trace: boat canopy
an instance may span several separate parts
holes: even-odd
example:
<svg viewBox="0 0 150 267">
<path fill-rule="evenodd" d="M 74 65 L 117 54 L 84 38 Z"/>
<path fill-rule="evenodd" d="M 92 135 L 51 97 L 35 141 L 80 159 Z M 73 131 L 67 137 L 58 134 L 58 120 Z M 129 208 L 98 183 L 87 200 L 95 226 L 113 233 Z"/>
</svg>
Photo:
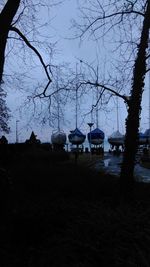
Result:
<svg viewBox="0 0 150 267">
<path fill-rule="evenodd" d="M 147 129 L 144 134 L 145 137 L 148 138 L 150 137 L 150 129 Z"/>
<path fill-rule="evenodd" d="M 68 135 L 71 136 L 69 135 L 73 136 L 75 135 L 76 136 L 81 137 L 85 136 L 86 137 L 77 127 L 75 130 L 69 132 L 72 132 Z"/>
<path fill-rule="evenodd" d="M 76 145 L 81 144 L 85 141 L 86 135 L 84 135 L 78 128 L 74 129 L 76 130 L 70 131 L 71 132 L 68 136 L 69 141 L 73 144 L 78 144 Z"/>
<path fill-rule="evenodd" d="M 96 139 L 101 138 L 99 139 L 104 139 L 105 136 L 103 131 L 98 128 L 95 129 L 88 133 L 88 140 L 92 139 Z"/>
<path fill-rule="evenodd" d="M 146 135 L 144 133 L 140 132 L 139 133 L 139 137 L 144 137 Z"/>
<path fill-rule="evenodd" d="M 114 132 L 111 134 L 112 135 L 108 137 L 110 138 L 124 138 L 124 136 L 125 135 L 121 134 L 118 130 Z"/>
<path fill-rule="evenodd" d="M 125 135 L 121 134 L 118 130 L 113 133 L 112 134 L 109 138 L 108 136 L 108 142 L 113 146 L 118 146 L 116 147 L 121 146 L 125 145 L 124 144 L 124 136 Z"/>
<path fill-rule="evenodd" d="M 148 129 L 144 132 L 145 144 L 150 144 L 150 129 Z"/>
</svg>

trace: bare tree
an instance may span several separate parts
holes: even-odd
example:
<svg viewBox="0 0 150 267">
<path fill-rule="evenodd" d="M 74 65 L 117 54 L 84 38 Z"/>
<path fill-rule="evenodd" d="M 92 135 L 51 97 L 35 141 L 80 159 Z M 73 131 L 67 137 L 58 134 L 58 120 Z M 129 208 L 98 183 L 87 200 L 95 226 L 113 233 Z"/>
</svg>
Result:
<svg viewBox="0 0 150 267">
<path fill-rule="evenodd" d="M 42 97 L 45 97 L 46 101 L 49 101 L 48 106 L 50 105 L 50 100 L 46 97 L 51 91 L 53 94 L 53 87 L 49 88 L 52 81 L 53 72 L 56 68 L 55 65 L 52 71 L 52 65 L 51 63 L 53 55 L 53 49 L 56 43 L 52 43 L 49 36 L 45 35 L 45 29 L 50 21 L 49 14 L 51 7 L 60 3 L 61 1 L 54 0 L 50 2 L 46 0 L 42 1 L 37 0 L 33 1 L 23 0 L 9 0 L 7 1 L 1 1 L 0 6 L 1 11 L 0 14 L 0 21 L 1 25 L 5 25 L 0 29 L 0 82 L 4 83 L 5 90 L 11 87 L 16 87 L 25 92 L 26 95 Z M 41 73 L 39 80 L 37 77 L 36 72 Z M 40 13 L 44 14 L 46 15 L 40 17 Z M 6 64 L 7 68 L 3 69 Z M 32 98 L 34 103 L 34 99 Z"/>
<path fill-rule="evenodd" d="M 138 143 L 138 133 L 140 117 L 142 95 L 144 88 L 144 81 L 145 75 L 149 68 L 146 69 L 146 61 L 148 57 L 148 52 L 147 50 L 148 46 L 150 22 L 150 0 L 141 1 L 137 0 L 131 1 L 107 1 L 96 0 L 92 1 L 85 1 L 83 5 L 80 8 L 82 19 L 81 23 L 74 22 L 74 26 L 78 29 L 78 36 L 82 41 L 90 32 L 89 36 L 99 43 L 102 38 L 106 49 L 109 45 L 109 41 L 113 41 L 113 56 L 117 57 L 116 68 L 121 73 L 129 88 L 131 87 L 129 98 L 126 98 L 128 106 L 128 116 L 126 122 L 126 127 L 125 150 L 120 178 L 123 186 L 132 184 L 134 180 L 134 171 L 135 159 Z M 100 85 L 105 89 L 110 89 L 112 88 L 107 88 L 102 84 Z M 121 97 L 125 97 L 120 92 Z M 115 76 L 115 73 L 111 74 Z M 120 79 L 120 85 L 122 84 Z M 115 93 L 115 90 L 111 93 Z M 90 81 L 87 82 L 92 84 Z M 117 55 L 119 51 L 119 56 Z"/>
<path fill-rule="evenodd" d="M 20 0 L 14 0 L 16 1 L 10 0 L 8 0 L 1 12 L 0 15 L 0 24 L 4 26 L 2 28 L 1 26 L 0 37 L 0 82 L 2 81 L 3 69 L 4 69 L 5 53 L 6 45 L 11 24 L 15 15 L 16 14 L 20 4 Z"/>
<path fill-rule="evenodd" d="M 3 70 L 4 66 L 5 56 L 11 52 L 15 51 L 15 46 L 14 42 L 20 41 L 21 47 L 22 49 L 26 49 L 25 48 L 24 44 L 33 51 L 38 58 L 45 72 L 48 82 L 45 87 L 47 88 L 51 82 L 50 73 L 50 64 L 45 64 L 42 54 L 38 50 L 35 45 L 37 42 L 37 46 L 43 42 L 33 37 L 39 34 L 38 27 L 42 27 L 42 25 L 38 23 L 36 15 L 37 10 L 46 5 L 45 1 L 41 4 L 37 0 L 33 2 L 32 1 L 28 2 L 27 0 L 23 1 L 14 1 L 8 0 L 4 5 L 2 10 L 0 14 L 0 21 L 2 25 L 6 26 L 1 29 L 0 36 L 1 68 L 0 76 L 2 81 Z M 16 34 L 11 34 L 12 31 Z M 9 45 L 10 41 L 11 43 L 10 48 Z M 6 49 L 6 43 L 7 45 L 7 52 Z M 37 22 L 37 28 L 35 25 Z M 50 58 L 48 58 L 48 59 L 50 63 Z M 13 39 L 13 43 L 11 42 Z M 32 31 L 32 36 L 31 34 Z M 18 43 L 17 44 L 19 47 Z"/>
</svg>

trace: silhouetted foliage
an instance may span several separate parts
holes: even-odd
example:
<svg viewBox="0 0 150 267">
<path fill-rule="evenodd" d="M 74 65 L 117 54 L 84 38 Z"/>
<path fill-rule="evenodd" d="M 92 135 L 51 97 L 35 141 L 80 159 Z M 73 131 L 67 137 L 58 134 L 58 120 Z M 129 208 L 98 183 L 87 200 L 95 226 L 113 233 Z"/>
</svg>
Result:
<svg viewBox="0 0 150 267">
<path fill-rule="evenodd" d="M 146 71 L 147 50 L 148 46 L 149 39 L 150 21 L 150 1 L 147 1 L 147 5 L 143 22 L 143 26 L 141 32 L 141 36 L 138 48 L 137 58 L 136 59 L 133 72 L 133 81 L 132 85 L 131 96 L 129 104 L 128 115 L 126 122 L 126 129 L 125 148 L 123 162 L 121 172 L 121 180 L 123 180 L 123 187 L 126 184 L 130 185 L 129 184 L 133 182 L 134 173 L 135 157 L 137 151 L 138 145 L 139 124 L 140 120 L 141 106 L 142 96 L 144 87 L 144 83 Z"/>
<path fill-rule="evenodd" d="M 27 140 L 26 141 L 27 144 L 40 144 L 40 140 L 35 137 L 37 137 L 33 131 L 32 132 L 30 138 Z"/>
<path fill-rule="evenodd" d="M 10 133 L 9 132 L 10 130 L 8 126 L 8 121 L 10 116 L 9 114 L 9 110 L 6 105 L 5 99 L 6 95 L 3 91 L 1 87 L 0 88 L 0 132 Z"/>
</svg>

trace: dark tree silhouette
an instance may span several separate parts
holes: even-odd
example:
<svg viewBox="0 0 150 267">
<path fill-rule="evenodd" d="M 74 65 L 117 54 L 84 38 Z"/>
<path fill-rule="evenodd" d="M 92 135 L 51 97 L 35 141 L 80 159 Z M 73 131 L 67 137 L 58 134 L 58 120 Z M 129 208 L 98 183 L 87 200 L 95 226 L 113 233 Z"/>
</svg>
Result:
<svg viewBox="0 0 150 267">
<path fill-rule="evenodd" d="M 146 67 L 147 51 L 149 38 L 150 22 L 150 1 L 147 1 L 147 5 L 145 15 L 143 22 L 143 26 L 142 28 L 140 41 L 136 60 L 133 72 L 133 82 L 132 86 L 130 102 L 129 103 L 128 116 L 126 122 L 126 129 L 125 148 L 123 162 L 121 171 L 121 175 L 120 177 L 124 187 L 126 183 L 128 187 L 128 185 L 133 183 L 134 179 L 133 180 L 134 174 L 133 176 L 135 161 L 135 156 L 137 151 L 138 145 L 138 133 L 140 117 L 141 109 L 142 94 L 144 89 L 144 82 L 146 71 Z"/>
<path fill-rule="evenodd" d="M 40 1 L 32 1 L 29 3 L 25 0 L 26 1 L 16 0 L 7 0 L 6 3 L 0 4 L 0 6 L 2 10 L 0 14 L 0 25 L 4 25 L 0 29 L 0 84 L 4 82 L 4 70 L 6 55 L 7 45 L 11 40 L 15 42 L 15 40 L 22 42 L 22 47 L 26 46 L 37 56 L 46 75 L 46 84 L 42 87 L 43 92 L 43 96 L 44 95 L 50 84 L 52 80 L 51 79 L 51 73 L 50 64 L 45 64 L 41 54 L 40 53 L 30 40 L 28 40 L 27 35 L 27 29 L 25 29 L 29 26 L 35 30 L 34 26 L 32 25 L 34 20 L 35 20 L 32 15 L 28 22 L 28 26 L 23 26 L 27 24 L 24 22 L 20 23 L 21 20 L 29 16 L 30 18 L 30 13 L 36 12 L 36 7 L 46 6 L 46 1 L 43 1 L 41 4 Z M 1 112 L 0 116 L 2 119 L 4 113 L 2 115 L 2 110 L 4 111 L 4 101 L 1 107 Z M 3 128 L 7 130 L 6 123 L 7 120 L 5 118 L 5 124 Z M 17 25 L 21 27 L 21 31 L 17 26 Z M 28 10 L 26 14 L 25 12 L 26 8 Z M 5 115 L 7 110 L 5 106 Z M 52 3 L 48 4 L 52 6 Z M 11 34 L 13 31 L 13 37 Z M 15 47 L 13 44 L 13 48 Z M 14 77 L 13 80 L 15 80 Z M 25 33 L 22 32 L 24 31 Z M 7 118 L 8 120 L 8 115 Z"/>
<path fill-rule="evenodd" d="M 31 43 L 27 38 L 23 32 L 21 32 L 21 30 L 16 27 L 17 24 L 21 19 L 24 13 L 25 8 L 27 8 L 27 3 L 26 1 L 16 0 L 8 0 L 2 10 L 0 14 L 0 24 L 5 26 L 0 29 L 0 83 L 2 80 L 2 78 L 5 60 L 5 54 L 6 46 L 10 32 L 14 32 L 16 33 L 16 37 L 14 38 L 17 38 L 17 34 L 20 38 L 20 42 L 22 40 L 26 46 L 28 46 L 36 55 L 38 57 L 47 77 L 48 81 L 46 87 L 43 89 L 46 91 L 48 87 L 51 82 L 50 73 L 50 65 L 45 64 L 41 54 L 40 53 Z M 18 13 L 19 12 L 17 12 L 22 5 L 24 6 L 23 10 Z M 30 10 L 32 5 L 34 8 L 34 2 L 32 2 L 31 1 Z M 35 3 L 35 5 L 40 5 L 39 3 Z M 15 16 L 17 13 L 18 17 L 16 18 Z"/>
<path fill-rule="evenodd" d="M 115 31 L 116 26 L 121 32 L 120 43 L 117 47 L 121 48 L 122 46 L 123 56 L 127 58 L 126 62 L 122 62 L 122 70 L 124 71 L 128 70 L 133 72 L 132 79 L 132 89 L 129 97 L 124 99 L 128 105 L 128 116 L 126 122 L 125 153 L 124 154 L 120 178 L 122 186 L 127 190 L 126 186 L 129 187 L 134 182 L 134 174 L 135 158 L 138 145 L 138 135 L 141 107 L 142 95 L 144 88 L 144 82 L 146 71 L 146 61 L 148 57 L 148 53 L 147 53 L 150 23 L 150 0 L 140 1 L 109 1 L 105 3 L 99 0 L 94 0 L 93 2 L 87 1 L 89 5 L 85 7 L 81 7 L 82 19 L 83 19 L 81 24 L 74 22 L 74 24 L 78 29 L 79 33 L 77 37 L 83 38 L 87 32 L 90 32 L 96 41 L 106 36 L 108 32 Z M 133 24 L 138 25 L 137 20 L 140 26 L 137 29 L 140 35 L 138 36 L 133 34 Z M 110 88 L 107 88 L 101 84 L 96 84 L 94 85 L 102 87 L 110 92 Z M 117 95 L 114 88 L 111 92 L 115 95 Z M 134 59 L 135 51 L 138 50 L 136 57 Z M 118 96 L 125 97 L 118 93 Z M 131 53 L 127 52 L 131 49 Z M 129 33 L 131 29 L 131 34 Z M 138 21 L 139 16 L 140 20 Z M 122 76 L 123 78 L 123 71 Z"/>
<path fill-rule="evenodd" d="M 0 25 L 2 25 L 4 26 L 0 28 L 0 82 L 1 84 L 3 72 L 5 59 L 5 52 L 7 41 L 8 35 L 10 28 L 12 22 L 14 17 L 16 14 L 19 7 L 21 1 L 19 0 L 8 0 L 1 13 L 0 14 Z"/>
<path fill-rule="evenodd" d="M 4 66 L 5 58 L 5 52 L 7 41 L 8 35 L 10 28 L 10 26 L 17 11 L 19 7 L 20 1 L 21 0 L 8 0 L 1 13 L 0 14 L 0 25 L 2 26 L 0 29 L 0 84 L 2 83 L 2 79 Z M 5 95 L 2 89 L 1 88 L 0 97 L 0 127 L 1 131 L 8 133 L 9 132 L 8 121 L 9 117 L 8 113 L 8 109 L 6 106 L 6 104 L 4 98 Z"/>
<path fill-rule="evenodd" d="M 37 139 L 37 135 L 35 135 L 34 131 L 32 131 L 29 139 L 26 140 L 26 143 L 29 144 L 38 144 L 41 142 L 39 141 L 41 140 Z"/>
</svg>

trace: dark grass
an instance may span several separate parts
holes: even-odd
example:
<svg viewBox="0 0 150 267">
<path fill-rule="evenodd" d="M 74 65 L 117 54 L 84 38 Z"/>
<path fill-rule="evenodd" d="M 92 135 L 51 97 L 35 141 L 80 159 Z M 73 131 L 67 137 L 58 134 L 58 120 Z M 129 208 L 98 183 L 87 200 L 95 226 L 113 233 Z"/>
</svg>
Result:
<svg viewBox="0 0 150 267">
<path fill-rule="evenodd" d="M 23 154 L 17 154 L 13 159 L 3 163 L 7 172 L 1 170 L 1 205 L 0 237 L 0 266 L 38 266 L 42 267 L 49 266 L 137 266 L 139 267 L 150 266 L 150 185 L 146 184 L 135 184 L 133 192 L 133 197 L 128 202 L 120 202 L 119 195 L 119 183 L 117 178 L 102 173 L 98 173 L 93 170 L 80 166 L 75 165 L 68 157 L 65 153 L 57 153 L 41 152 L 41 150 L 29 150 Z"/>
</svg>

